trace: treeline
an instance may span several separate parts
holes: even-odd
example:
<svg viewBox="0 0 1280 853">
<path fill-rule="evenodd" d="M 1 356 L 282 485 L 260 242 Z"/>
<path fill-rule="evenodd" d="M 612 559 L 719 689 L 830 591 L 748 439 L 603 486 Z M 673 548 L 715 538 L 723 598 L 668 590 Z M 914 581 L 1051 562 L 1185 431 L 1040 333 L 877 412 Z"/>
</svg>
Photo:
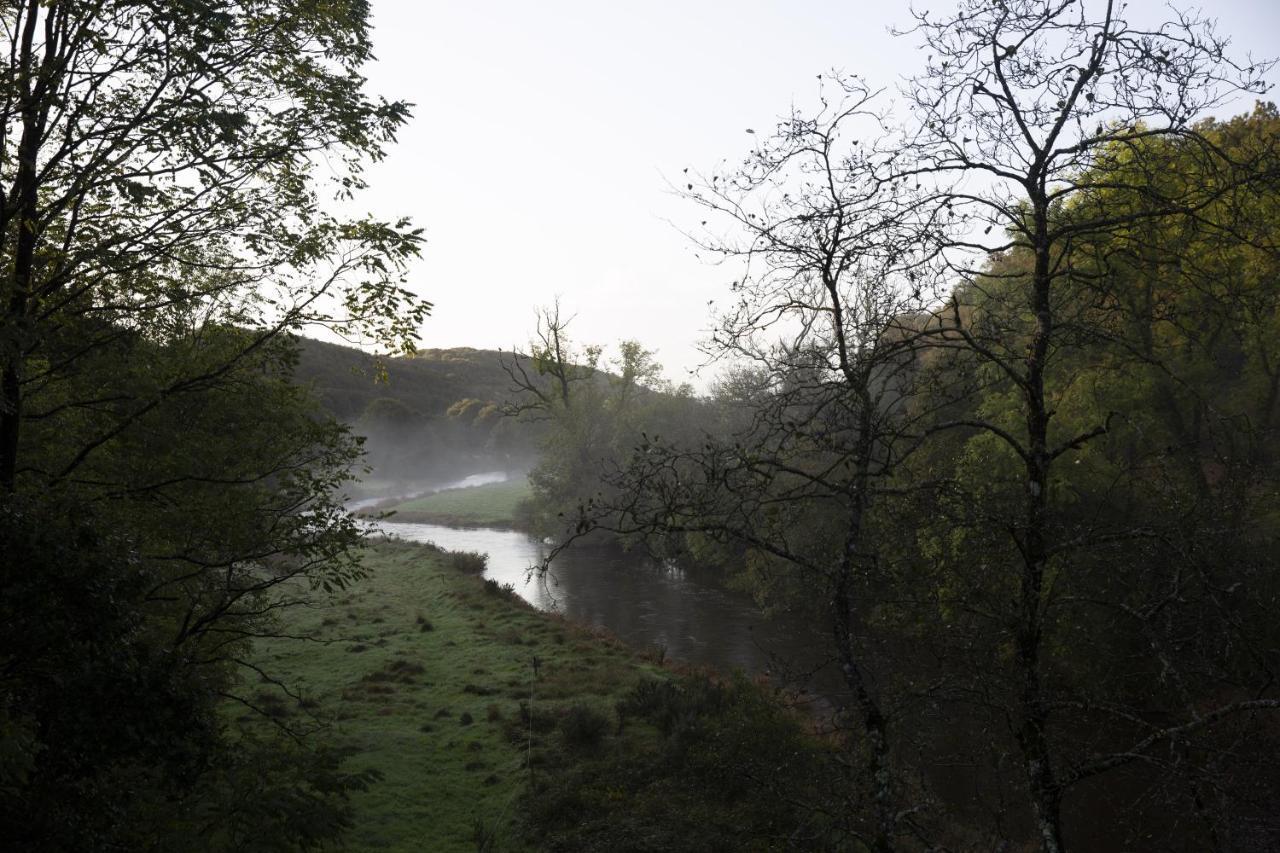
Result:
<svg viewBox="0 0 1280 853">
<path fill-rule="evenodd" d="M 556 426 L 533 480 L 542 520 L 564 538 L 606 532 L 723 567 L 771 606 L 806 609 L 829 628 L 831 661 L 844 678 L 839 715 L 848 775 L 830 781 L 851 792 L 850 843 L 868 849 L 1266 850 L 1280 843 L 1274 803 L 1280 802 L 1280 622 L 1276 622 L 1280 381 L 1280 113 L 1269 103 L 1228 121 L 1192 120 L 1188 104 L 1211 105 L 1231 84 L 1255 92 L 1260 66 L 1230 63 L 1213 31 L 1187 19 L 1139 35 L 1110 11 L 1094 20 L 1067 4 L 977 4 L 956 18 L 918 17 L 918 34 L 933 53 L 910 91 L 917 118 L 905 140 L 877 119 L 873 94 L 856 78 L 826 80 L 837 92 L 816 115 L 792 114 L 733 171 L 690 178 L 688 197 L 727 231 L 706 231 L 704 249 L 747 262 L 709 348 L 732 364 L 705 402 L 614 387 L 578 396 L 555 316 L 541 323 L 527 400 Z M 645 351 L 636 343 L 626 351 L 642 377 Z"/>
</svg>

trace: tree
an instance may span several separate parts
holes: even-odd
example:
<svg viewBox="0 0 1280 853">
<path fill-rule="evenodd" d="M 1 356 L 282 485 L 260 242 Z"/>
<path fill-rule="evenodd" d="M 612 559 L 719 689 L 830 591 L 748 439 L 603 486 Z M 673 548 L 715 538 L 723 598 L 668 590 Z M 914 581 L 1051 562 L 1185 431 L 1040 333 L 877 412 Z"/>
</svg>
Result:
<svg viewBox="0 0 1280 853">
<path fill-rule="evenodd" d="M 317 408 L 287 374 L 288 350 L 281 345 L 242 362 L 213 385 L 165 400 L 85 461 L 72 484 L 45 493 L 13 495 L 4 504 L 3 639 L 0 654 L 0 773 L 5 777 L 4 835 L 29 850 L 185 847 L 197 842 L 208 849 L 292 848 L 335 839 L 349 823 L 348 791 L 366 785 L 370 776 L 342 770 L 338 752 L 302 738 L 316 721 L 256 726 L 279 729 L 279 737 L 230 724 L 229 707 L 266 711 L 275 690 L 296 701 L 296 693 L 251 662 L 254 639 L 279 633 L 274 618 L 281 609 L 307 601 L 311 589 L 341 586 L 360 574 L 353 547 L 361 534 L 333 491 L 358 457 L 358 443 L 338 424 L 317 416 Z M 172 351 L 190 342 L 178 338 L 165 347 L 125 337 L 84 357 L 75 381 L 58 386 L 72 398 L 115 381 L 138 389 L 191 365 Z M 113 415 L 105 410 L 58 422 L 54 432 L 38 419 L 27 429 L 28 459 L 36 465 L 102 431 Z M 207 329 L 194 356 L 216 363 L 242 344 L 243 331 Z"/>
<path fill-rule="evenodd" d="M 165 635 L 179 624 L 156 615 L 156 591 L 171 583 L 160 562 L 140 558 L 134 537 L 118 535 L 91 510 L 68 503 L 50 508 L 19 501 L 6 503 L 0 513 L 0 661 L 0 825 L 10 846 L 32 851 L 148 849 L 259 850 L 311 849 L 335 841 L 350 824 L 349 792 L 365 788 L 375 774 L 344 770 L 341 753 L 326 745 L 244 731 L 230 738 L 221 697 L 229 691 L 239 693 L 234 672 L 217 664 L 216 656 L 241 652 L 252 623 L 244 617 L 223 620 L 200 640 L 171 643 Z"/>
<path fill-rule="evenodd" d="M 1248 457 L 1214 450 L 1267 444 L 1253 426 L 1272 422 L 1267 337 L 1276 313 L 1263 292 L 1274 254 L 1275 125 L 1258 123 L 1251 134 L 1196 120 L 1236 91 L 1257 91 L 1268 63 L 1233 62 L 1210 24 L 1183 15 L 1151 29 L 1130 25 L 1108 2 L 1096 13 L 1073 1 L 972 3 L 941 19 L 921 12 L 913 28 L 929 64 L 904 92 L 911 112 L 901 133 L 867 107 L 869 92 L 858 78 L 835 78 L 846 97 L 815 116 L 793 115 L 733 173 L 690 180 L 690 199 L 737 224 L 742 243 L 709 236 L 703 247 L 749 263 L 712 347 L 746 366 L 734 384 L 746 408 L 732 437 L 709 435 L 701 445 L 645 441 L 620 487 L 623 503 L 597 512 L 607 525 L 674 536 L 696 533 L 745 543 L 755 564 L 788 566 L 808 580 L 790 587 L 824 602 L 854 702 L 867 814 L 854 830 L 878 849 L 1031 845 L 1048 852 L 1071 846 L 1264 846 L 1277 829 L 1260 808 L 1280 782 L 1233 745 L 1273 743 L 1275 632 L 1263 615 L 1276 587 L 1265 554 L 1274 549 L 1271 473 L 1245 476 Z M 1173 443 L 1178 414 L 1201 419 Z M 1242 380 L 1229 372 L 1255 362 Z"/>
<path fill-rule="evenodd" d="M 550 308 L 536 311 L 536 328 L 526 356 L 516 353 L 502 360 L 501 367 L 511 381 L 511 392 L 517 401 L 509 406 L 506 415 L 516 417 L 523 417 L 537 421 L 552 417 L 555 411 L 567 411 L 573 407 L 578 386 L 595 381 L 601 349 L 594 346 L 579 350 L 569 337 L 568 326 L 573 318 L 562 318 L 558 301 Z"/>
<path fill-rule="evenodd" d="M 910 240 L 917 210 L 911 198 L 890 196 L 876 184 L 875 160 L 857 146 L 857 136 L 880 126 L 871 91 L 856 80 L 846 80 L 839 99 L 811 117 L 795 111 L 732 172 L 693 176 L 687 192 L 718 229 L 726 221 L 736 232 L 723 238 L 708 230 L 699 239 L 700 249 L 745 267 L 708 345 L 709 355 L 739 366 L 737 377 L 748 379 L 745 396 L 720 400 L 729 410 L 745 402 L 745 411 L 697 443 L 647 436 L 614 487 L 624 496 L 619 528 L 649 535 L 706 537 L 727 547 L 746 548 L 757 578 L 796 575 L 784 583 L 821 602 L 815 612 L 829 625 L 838 669 L 847 691 L 850 723 L 858 751 L 848 757 L 871 808 L 844 817 L 871 850 L 890 850 L 910 819 L 905 781 L 892 756 L 891 725 L 877 682 L 878 654 L 866 633 L 867 591 L 881 583 L 871 510 L 911 438 L 912 415 L 902 405 L 911 395 L 912 369 L 921 334 L 912 322 L 923 309 L 919 292 L 905 276 L 922 259 Z"/>
<path fill-rule="evenodd" d="M 1078 551 L 1100 542 L 1098 530 L 1079 538 L 1063 524 L 1062 504 L 1070 479 L 1062 467 L 1112 426 L 1108 416 L 1071 433 L 1052 426 L 1059 399 L 1074 378 L 1054 365 L 1095 335 L 1078 293 L 1107 270 L 1084 271 L 1076 249 L 1082 241 L 1105 240 L 1142 222 L 1200 218 L 1217 200 L 1266 174 L 1256 155 L 1242 161 L 1230 157 L 1191 122 L 1234 91 L 1261 91 L 1260 75 L 1269 65 L 1229 60 L 1225 40 L 1206 22 L 1183 16 L 1152 29 L 1130 25 L 1110 1 L 1093 13 L 1087 4 L 1055 2 L 964 3 L 956 14 L 935 20 L 920 12 L 914 30 L 929 53 L 928 67 L 906 90 L 916 123 L 905 144 L 888 153 L 887 181 L 920 181 L 935 224 L 922 230 L 921 239 L 937 247 L 941 274 L 966 281 L 971 293 L 981 293 L 993 274 L 1002 287 L 988 302 L 1006 310 L 971 313 L 968 322 L 957 309 L 938 334 L 938 346 L 960 346 L 975 363 L 988 366 L 1008 395 L 1019 421 L 977 417 L 969 425 L 984 432 L 1020 469 L 1021 488 L 1006 497 L 1013 517 L 1003 517 L 1016 570 L 1016 609 L 1008 615 L 1014 656 L 1009 710 L 1041 850 L 1063 849 L 1062 802 L 1069 782 L 1078 779 L 1089 762 L 1057 753 L 1052 730 L 1056 699 L 1048 683 L 1055 655 L 1047 640 L 1055 614 L 1055 579 L 1072 568 Z M 1143 149 L 1165 138 L 1181 142 L 1182 155 L 1204 181 L 1159 181 Z M 1136 760 L 1150 745 L 1203 725 L 1204 711 L 1188 708 L 1191 718 L 1097 761 L 1104 767 Z M 1118 211 L 1083 201 L 1105 189 L 1130 193 L 1144 204 Z M 1243 698 L 1224 702 L 1212 711 L 1213 718 L 1275 705 L 1275 700 Z M 1025 261 L 982 274 L 984 260 L 1004 252 L 1017 252 Z M 1148 168 L 1112 169 L 1107 157 L 1120 149 Z"/>
<path fill-rule="evenodd" d="M 571 339 L 558 305 L 538 312 L 538 324 L 527 355 L 514 353 L 501 363 L 511 382 L 512 402 L 505 407 L 504 415 L 544 426 L 538 463 L 530 474 L 536 527 L 554 535 L 561 532 L 564 517 L 577 517 L 586 507 L 613 505 L 606 473 L 622 467 L 645 430 L 665 429 L 687 419 L 691 388 L 674 386 L 662 378 L 662 369 L 652 352 L 633 339 L 619 342 L 617 356 L 602 363 L 605 348 L 594 345 L 580 346 Z"/>
<path fill-rule="evenodd" d="M 1150 197 L 1126 188 L 1138 181 L 1218 190 L 1235 176 L 1201 169 L 1199 138 L 1146 142 L 1103 164 L 1113 178 L 1054 213 L 1051 221 L 1071 223 L 1103 211 L 1111 218 L 1138 213 L 1128 224 L 1074 240 L 1069 274 L 1055 281 L 1056 346 L 1044 377 L 1058 435 L 1083 435 L 1105 422 L 1108 430 L 1062 453 L 1052 469 L 1049 534 L 1051 543 L 1044 601 L 1041 683 L 1046 711 L 1045 731 L 1058 781 L 1064 843 L 1088 847 L 1126 836 L 1129 844 L 1156 846 L 1194 837 L 1196 845 L 1253 848 L 1277 830 L 1252 803 L 1275 795 L 1277 777 L 1226 745 L 1240 740 L 1265 750 L 1276 697 L 1269 694 L 1271 660 L 1280 641 L 1265 613 L 1274 593 L 1274 470 L 1256 450 L 1269 441 L 1265 340 L 1277 314 L 1274 299 L 1255 287 L 1276 263 L 1257 205 L 1275 194 L 1274 159 L 1258 161 L 1247 190 L 1227 192 L 1193 216 L 1148 217 Z M 995 624 L 1016 624 L 1009 545 L 1026 495 L 1021 460 L 990 432 L 940 440 L 919 466 L 954 471 L 955 497 L 920 509 L 920 517 L 937 521 L 917 528 L 943 568 L 916 576 L 922 587 L 945 594 L 953 613 L 947 625 L 953 646 L 986 649 L 985 678 L 999 715 L 1019 701 L 1017 666 L 1000 675 L 1000 633 L 977 617 L 955 617 L 963 602 Z M 957 293 L 968 327 L 988 340 L 1027 326 L 1023 286 L 1033 261 L 1024 247 L 996 258 L 974 288 Z M 1228 123 L 1201 122 L 1195 133 L 1239 163 L 1276 144 L 1266 109 Z M 1017 434 L 1020 397 L 1008 381 L 991 379 L 967 406 L 971 417 Z M 956 356 L 958 372 L 982 373 L 982 360 Z M 1156 830 L 1144 801 L 1171 816 Z"/>
<path fill-rule="evenodd" d="M 409 349 L 428 305 L 403 287 L 404 266 L 417 252 L 421 236 L 406 223 L 342 218 L 330 210 L 361 190 L 363 165 L 379 156 L 408 116 L 406 104 L 367 97 L 359 69 L 371 56 L 364 2 L 178 2 L 23 0 L 3 12 L 9 69 L 0 88 L 0 499 L 4 520 L 6 625 L 37 627 L 6 636 L 0 692 L 0 773 L 6 790 L 5 835 L 44 849 L 171 846 L 303 848 L 335 838 L 344 826 L 344 796 L 367 779 L 339 771 L 336 756 L 222 726 L 225 702 L 261 705 L 241 680 L 245 670 L 272 683 L 247 657 L 254 638 L 274 632 L 277 610 L 359 577 L 358 528 L 336 493 L 359 458 L 360 444 L 289 381 L 297 356 L 292 334 L 317 324 L 394 349 Z M 86 715 L 111 704 L 123 714 L 104 729 Z M 48 804 L 47 818 L 22 827 L 23 814 Z"/>
<path fill-rule="evenodd" d="M 179 314 L 256 330 L 228 360 L 232 362 L 285 332 L 315 322 L 400 347 L 409 345 L 428 306 L 399 285 L 404 262 L 416 253 L 420 235 L 402 223 L 341 219 L 328 212 L 315 177 L 323 157 L 339 200 L 361 188 L 362 163 L 377 157 L 407 116 L 407 105 L 364 96 L 358 67 L 370 57 L 366 3 L 175 2 L 24 2 L 5 11 L 9 65 L 0 99 L 0 257 L 5 258 L 0 329 L 0 486 L 11 492 L 21 475 L 56 481 L 68 476 L 111 435 L 97 436 L 51 471 L 35 472 L 22 464 L 21 427 L 43 390 L 74 371 L 79 355 L 137 328 L 163 338 L 168 320 Z M 142 416 L 162 399 L 217 376 L 213 373 L 185 375 L 130 405 L 121 422 Z M 79 350 L 56 362 L 41 353 L 56 333 L 80 336 Z M 103 406 L 105 400 L 93 397 L 62 404 L 80 408 Z M 110 402 L 118 403 L 128 389 L 114 389 Z"/>
</svg>

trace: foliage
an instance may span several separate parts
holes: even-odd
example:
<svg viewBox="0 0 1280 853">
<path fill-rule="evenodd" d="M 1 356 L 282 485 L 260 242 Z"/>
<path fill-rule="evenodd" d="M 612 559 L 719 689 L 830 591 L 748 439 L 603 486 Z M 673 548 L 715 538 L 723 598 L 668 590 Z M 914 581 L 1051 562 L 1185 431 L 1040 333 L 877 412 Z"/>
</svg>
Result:
<svg viewBox="0 0 1280 853">
<path fill-rule="evenodd" d="M 19 578 L 6 550 L 6 613 L 28 633 L 14 636 L 3 685 L 5 782 L 37 817 L 18 827 L 19 812 L 5 810 L 6 835 L 37 849 L 155 848 L 290 849 L 334 841 L 346 824 L 345 795 L 369 780 L 341 770 L 335 753 L 236 733 L 220 723 L 223 702 L 254 704 L 242 675 L 266 676 L 244 662 L 253 640 L 274 633 L 276 611 L 349 584 L 362 573 L 352 548 L 361 534 L 336 493 L 359 456 L 359 442 L 291 383 L 295 332 L 317 325 L 397 351 L 409 349 L 429 305 L 402 287 L 405 264 L 417 254 L 421 236 L 405 222 L 339 218 L 328 208 L 362 188 L 362 167 L 380 155 L 407 117 L 407 106 L 365 95 L 360 68 L 369 58 L 367 4 L 360 2 L 30 2 L 5 6 L 6 71 L 0 91 L 0 507 L 30 571 Z M 41 528 L 66 540 L 29 538 Z"/>
<path fill-rule="evenodd" d="M 347 795 L 366 786 L 370 777 L 342 770 L 332 750 L 299 746 L 279 733 L 237 740 L 227 749 L 219 710 L 234 674 L 204 658 L 206 651 L 191 643 L 175 646 L 158 641 L 156 620 L 148 615 L 148 595 L 163 579 L 154 565 L 142 560 L 125 535 L 99 533 L 104 527 L 82 507 L 10 507 L 0 521 L 0 547 L 7 556 L 0 569 L 0 598 L 4 680 L 0 684 L 0 744 L 4 791 L 0 828 L 9 843 L 28 850 L 165 849 L 185 846 L 198 836 L 207 850 L 277 850 L 311 846 L 336 839 L 350 822 Z"/>
<path fill-rule="evenodd" d="M 1280 637 L 1266 613 L 1277 589 L 1274 576 L 1276 470 L 1268 452 L 1277 428 L 1267 350 L 1280 307 L 1271 290 L 1253 283 L 1275 277 L 1276 262 L 1260 213 L 1276 195 L 1275 108 L 1261 107 L 1249 116 L 1197 125 L 1194 135 L 1109 147 L 1101 165 L 1079 179 L 1085 189 L 1051 215 L 1051 227 L 1078 228 L 1063 278 L 1055 284 L 1052 311 L 1060 324 L 1043 379 L 1054 414 L 1048 438 L 1072 464 L 1055 466 L 1046 487 L 1049 512 L 1039 685 L 1068 842 L 1088 847 L 1124 834 L 1133 844 L 1172 844 L 1175 837 L 1264 848 L 1278 828 L 1257 811 L 1256 801 L 1274 796 L 1280 779 L 1241 754 L 1225 759 L 1224 743 L 1241 738 L 1266 749 L 1275 741 L 1264 716 L 1277 705 L 1266 686 Z M 1021 510 L 1028 490 L 1016 451 L 991 433 L 948 436 L 909 467 L 950 478 L 950 494 L 902 506 L 897 517 L 917 519 L 902 582 L 925 592 L 914 607 L 887 607 L 882 618 L 947 629 L 937 642 L 944 668 L 1007 673 L 988 682 L 1014 702 L 1017 660 L 1011 639 L 990 624 L 1017 596 L 1017 554 L 1001 531 Z M 956 298 L 969 306 L 969 328 L 985 339 L 1031 324 L 1019 318 L 1033 254 L 1022 245 L 993 259 L 988 273 Z M 997 422 L 1016 433 L 1023 404 L 1012 384 L 994 376 L 964 404 L 971 422 Z M 1192 216 L 1151 214 L 1152 194 L 1168 199 L 1174 182 L 1219 196 Z M 1178 816 L 1157 834 L 1141 802 L 1165 802 Z M 1228 175 L 1202 157 L 1206 143 L 1236 169 Z M 970 724 L 985 730 L 995 721 L 975 709 Z M 973 369 L 973 362 L 959 356 L 946 376 Z M 1198 798 L 1205 786 L 1218 791 L 1212 806 Z M 1244 178 L 1249 190 L 1229 186 Z"/>
<path fill-rule="evenodd" d="M 905 124 L 879 111 L 860 77 L 824 75 L 820 111 L 793 111 L 733 169 L 689 179 L 688 199 L 732 230 L 728 238 L 708 229 L 702 247 L 744 265 L 710 347 L 737 364 L 721 385 L 706 436 L 649 438 L 571 518 L 571 528 L 685 540 L 716 559 L 743 559 L 759 595 L 805 598 L 826 623 L 847 689 L 840 697 L 849 782 L 872 795 L 851 802 L 872 850 L 1021 848 L 1267 848 L 1280 828 L 1259 806 L 1280 791 L 1280 777 L 1253 757 L 1274 751 L 1278 634 L 1266 614 L 1275 597 L 1276 263 L 1277 125 L 1273 106 L 1223 123 L 1195 118 L 1236 92 L 1258 91 L 1267 64 L 1233 60 L 1210 23 L 1182 15 L 1156 28 L 1129 23 L 1122 6 L 1020 1 L 963 3 L 950 14 L 917 13 L 912 33 L 926 48 L 925 70 L 907 84 Z"/>
<path fill-rule="evenodd" d="M 318 322 L 401 349 L 409 347 L 428 306 L 400 286 L 399 275 L 421 238 L 404 223 L 342 220 L 326 213 L 315 175 L 321 152 L 333 168 L 334 192 L 345 198 L 362 187 L 361 166 L 380 155 L 408 114 L 406 105 L 370 99 L 361 91 L 360 65 L 369 58 L 367 6 L 358 2 L 315 4 L 222 2 L 195 8 L 186 3 L 143 4 L 114 0 L 90 5 L 70 2 L 16 4 L 5 13 L 10 47 L 0 160 L 0 179 L 8 189 L 0 214 L 1 253 L 7 259 L 0 330 L 4 405 L 0 409 L 0 483 L 11 490 L 19 473 L 19 429 L 34 396 L 76 370 L 78 360 L 31 362 L 57 331 L 78 325 L 81 353 L 112 342 L 120 328 L 144 329 L 158 341 L 206 321 L 256 329 L 237 349 L 243 356 L 286 331 Z M 126 418 L 143 417 L 156 397 L 178 394 L 208 374 L 183 373 L 145 396 L 116 388 L 115 404 Z"/>
<path fill-rule="evenodd" d="M 618 735 L 590 752 L 569 751 L 551 771 L 535 777 L 535 786 L 526 803 L 530 832 L 542 849 L 647 851 L 686 850 L 859 849 L 848 836 L 842 836 L 838 813 L 821 811 L 823 805 L 839 809 L 836 801 L 825 801 L 822 780 L 834 772 L 829 751 L 803 731 L 801 724 L 742 678 L 722 685 L 699 675 L 676 680 L 639 681 L 618 703 L 618 716 L 625 725 L 625 735 Z"/>
</svg>

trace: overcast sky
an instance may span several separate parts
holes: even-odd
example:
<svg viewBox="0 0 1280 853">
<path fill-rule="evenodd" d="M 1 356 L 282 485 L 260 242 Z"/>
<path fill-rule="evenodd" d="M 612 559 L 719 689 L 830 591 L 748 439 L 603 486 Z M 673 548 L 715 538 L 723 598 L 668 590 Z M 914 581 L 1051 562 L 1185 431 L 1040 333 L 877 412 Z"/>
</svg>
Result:
<svg viewBox="0 0 1280 853">
<path fill-rule="evenodd" d="M 893 38 L 886 29 L 907 23 L 907 3 L 805 0 L 646 0 L 637 3 L 618 0 L 372 0 L 378 62 L 369 72 L 371 91 L 414 102 L 414 118 L 387 159 L 370 172 L 372 187 L 361 203 L 384 218 L 407 215 L 426 230 L 427 244 L 409 284 L 436 306 L 422 330 L 422 346 L 506 348 L 526 342 L 534 324 L 534 309 L 560 297 L 578 340 L 610 346 L 631 337 L 656 350 L 670 377 L 683 382 L 701 360 L 695 346 L 708 324 L 707 301 L 724 295 L 733 272 L 701 263 L 677 228 L 697 224 L 698 211 L 669 192 L 685 166 L 709 170 L 722 160 L 739 160 L 752 144 L 746 128 L 768 130 L 792 104 L 814 104 L 818 73 L 838 69 L 891 89 L 923 60 L 909 38 Z M 1207 7 L 1238 48 L 1264 58 L 1280 48 L 1280 1 L 1226 0 Z M 1165 4 L 1132 0 L 1130 21 L 1153 20 Z M 1245 111 L 1252 103 L 1242 99 L 1230 113 Z M 938 9 L 952 0 L 927 0 Z"/>
</svg>

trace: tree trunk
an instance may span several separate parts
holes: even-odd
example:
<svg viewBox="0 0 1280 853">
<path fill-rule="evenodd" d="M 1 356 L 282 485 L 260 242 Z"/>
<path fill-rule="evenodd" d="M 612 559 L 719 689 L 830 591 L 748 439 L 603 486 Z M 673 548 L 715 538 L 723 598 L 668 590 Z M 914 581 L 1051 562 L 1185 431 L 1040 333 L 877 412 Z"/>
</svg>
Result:
<svg viewBox="0 0 1280 853">
<path fill-rule="evenodd" d="M 34 39 L 39 20 L 37 0 L 29 0 L 24 21 L 19 61 L 20 108 L 23 128 L 18 147 L 18 166 L 9 200 L 14 206 L 11 220 L 16 224 L 16 242 L 4 320 L 4 363 L 0 376 L 0 492 L 13 493 L 16 479 L 22 406 L 22 366 L 28 346 L 27 317 L 37 236 L 37 161 L 44 134 L 46 116 L 41 107 L 41 99 L 48 84 L 45 67 L 32 79 Z M 55 47 L 46 31 L 46 54 L 44 66 L 48 66 Z M 46 26 L 52 19 L 51 11 L 46 13 Z"/>
<path fill-rule="evenodd" d="M 868 746 L 876 826 L 871 848 L 879 853 L 891 853 L 895 848 L 896 820 L 886 721 L 881 708 L 869 689 L 859 663 L 853 629 L 852 584 L 861 554 L 862 527 L 869 495 L 872 423 L 865 393 L 860 395 L 864 406 L 861 419 L 856 471 L 851 496 L 852 502 L 841 560 L 832 601 L 835 642 L 844 681 L 853 693 Z"/>
<path fill-rule="evenodd" d="M 1027 482 L 1025 526 L 1021 546 L 1023 562 L 1018 613 L 1017 658 L 1021 679 L 1017 738 L 1022 754 L 1041 852 L 1058 853 L 1063 850 L 1060 821 L 1060 792 L 1054 774 L 1046 731 L 1047 711 L 1040 674 L 1040 657 L 1043 628 L 1042 594 L 1048 555 L 1047 539 L 1049 470 L 1048 427 L 1051 415 L 1046 406 L 1044 382 L 1045 369 L 1053 328 L 1050 294 L 1051 282 L 1047 203 L 1042 198 L 1034 201 L 1034 267 L 1031 300 L 1036 323 L 1026 358 L 1025 395 L 1028 442 L 1025 463 Z"/>
</svg>

